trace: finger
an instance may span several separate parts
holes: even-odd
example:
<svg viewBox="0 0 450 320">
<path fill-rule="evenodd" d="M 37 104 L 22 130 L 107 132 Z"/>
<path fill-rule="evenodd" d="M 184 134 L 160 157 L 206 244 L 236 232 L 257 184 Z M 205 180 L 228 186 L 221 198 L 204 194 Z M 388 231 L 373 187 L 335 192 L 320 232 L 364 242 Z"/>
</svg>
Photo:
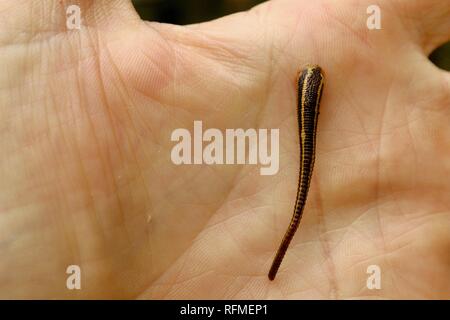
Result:
<svg viewBox="0 0 450 320">
<path fill-rule="evenodd" d="M 450 39 L 450 5 L 449 1 L 435 0 L 399 0 L 393 4 L 399 17 L 408 26 L 417 42 L 425 53 L 428 55 L 436 48 Z"/>
<path fill-rule="evenodd" d="M 25 1 L 7 0 L 0 2 L 0 44 L 27 42 L 71 30 L 68 20 L 70 18 L 72 22 L 76 22 L 76 19 L 80 19 L 80 28 L 93 27 L 102 27 L 110 29 L 115 28 L 122 28 L 124 24 L 139 21 L 139 17 L 134 9 L 130 0 L 29 0 Z"/>
</svg>

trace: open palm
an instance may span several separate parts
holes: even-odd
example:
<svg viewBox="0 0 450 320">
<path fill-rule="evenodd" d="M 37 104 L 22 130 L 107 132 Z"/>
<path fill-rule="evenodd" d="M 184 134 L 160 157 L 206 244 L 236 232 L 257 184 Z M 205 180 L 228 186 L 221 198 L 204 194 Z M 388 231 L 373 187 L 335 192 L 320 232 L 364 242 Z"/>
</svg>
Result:
<svg viewBox="0 0 450 320">
<path fill-rule="evenodd" d="M 368 1 L 270 1 L 250 10 L 206 23 L 182 27 L 141 21 L 128 1 L 79 1 L 83 18 L 82 30 L 66 31 L 64 2 L 47 0 L 18 2 L 10 0 L 0 3 L 0 151 L 0 297 L 63 298 L 366 298 L 448 298 L 450 293 L 450 76 L 430 63 L 426 54 L 450 37 L 450 7 L 443 1 L 413 0 L 380 1 L 382 30 L 369 30 L 366 25 Z M 195 120 L 201 120 L 205 128 L 280 128 L 280 171 L 274 176 L 261 176 L 256 165 L 175 165 L 171 160 L 171 133 L 178 128 L 192 129 Z M 274 282 L 267 280 L 267 272 L 292 214 L 297 186 L 299 154 L 296 114 L 296 74 L 307 63 L 320 64 L 326 77 L 318 129 L 316 163 L 303 219 Z M 82 273 L 81 291 L 66 289 L 67 266 L 79 265 Z M 371 265 L 378 266 L 381 273 L 381 289 L 369 290 L 366 284 Z"/>
</svg>

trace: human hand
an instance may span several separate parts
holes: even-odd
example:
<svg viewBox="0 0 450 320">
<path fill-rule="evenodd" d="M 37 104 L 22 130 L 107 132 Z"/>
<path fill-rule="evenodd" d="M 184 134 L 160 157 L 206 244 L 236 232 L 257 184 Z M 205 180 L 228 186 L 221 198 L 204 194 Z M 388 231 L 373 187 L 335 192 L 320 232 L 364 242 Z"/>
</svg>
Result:
<svg viewBox="0 0 450 320">
<path fill-rule="evenodd" d="M 262 298 L 448 298 L 450 291 L 450 180 L 450 103 L 449 74 L 433 66 L 427 57 L 431 50 L 450 38 L 450 12 L 447 3 L 436 0 L 414 0 L 378 1 L 382 14 L 382 30 L 369 30 L 366 26 L 368 1 L 269 1 L 253 9 L 202 24 L 179 26 L 141 21 L 128 0 L 78 1 L 84 21 L 81 30 L 66 30 L 65 1 L 3 1 L 0 5 L 0 151 L 0 298 L 174 298 L 245 299 Z M 175 128 L 192 128 L 194 120 L 201 120 L 207 128 L 280 128 L 280 170 L 275 176 L 261 176 L 255 165 L 174 165 L 169 156 L 175 143 L 169 139 Z M 274 282 L 267 280 L 267 272 L 292 214 L 297 186 L 299 155 L 296 116 L 296 73 L 307 63 L 320 64 L 326 75 L 318 129 L 316 162 L 306 208 L 299 228 Z M 66 266 L 79 264 L 82 274 L 82 290 L 66 289 Z M 367 266 L 379 265 L 382 277 L 381 290 L 366 289 Z"/>
</svg>

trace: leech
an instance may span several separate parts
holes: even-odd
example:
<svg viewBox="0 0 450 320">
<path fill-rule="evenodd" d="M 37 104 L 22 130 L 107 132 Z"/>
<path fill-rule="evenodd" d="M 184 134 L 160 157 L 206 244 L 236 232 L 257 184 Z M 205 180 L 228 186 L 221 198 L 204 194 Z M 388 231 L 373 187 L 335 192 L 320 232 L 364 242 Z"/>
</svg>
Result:
<svg viewBox="0 0 450 320">
<path fill-rule="evenodd" d="M 297 109 L 300 145 L 300 162 L 299 179 L 296 200 L 293 215 L 288 228 L 281 243 L 274 259 L 268 275 L 270 280 L 274 280 L 275 277 L 289 245 L 300 223 L 307 197 L 313 169 L 315 156 L 316 134 L 319 111 L 319 107 L 324 79 L 320 66 L 309 66 L 300 73 L 298 80 L 298 92 Z"/>
</svg>

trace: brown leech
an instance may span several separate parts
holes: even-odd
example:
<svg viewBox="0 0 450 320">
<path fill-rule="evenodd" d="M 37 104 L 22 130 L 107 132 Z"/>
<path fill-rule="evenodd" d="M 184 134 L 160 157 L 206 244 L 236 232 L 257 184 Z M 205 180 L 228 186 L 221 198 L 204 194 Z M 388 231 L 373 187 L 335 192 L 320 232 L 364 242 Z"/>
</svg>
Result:
<svg viewBox="0 0 450 320">
<path fill-rule="evenodd" d="M 296 200 L 293 216 L 271 266 L 268 276 L 270 280 L 274 280 L 275 277 L 289 245 L 300 223 L 307 197 L 313 169 L 315 157 L 316 134 L 319 111 L 319 106 L 321 98 L 324 79 L 320 66 L 309 66 L 300 73 L 298 81 L 298 96 L 297 107 L 300 147 L 300 164 L 299 179 Z"/>
</svg>

